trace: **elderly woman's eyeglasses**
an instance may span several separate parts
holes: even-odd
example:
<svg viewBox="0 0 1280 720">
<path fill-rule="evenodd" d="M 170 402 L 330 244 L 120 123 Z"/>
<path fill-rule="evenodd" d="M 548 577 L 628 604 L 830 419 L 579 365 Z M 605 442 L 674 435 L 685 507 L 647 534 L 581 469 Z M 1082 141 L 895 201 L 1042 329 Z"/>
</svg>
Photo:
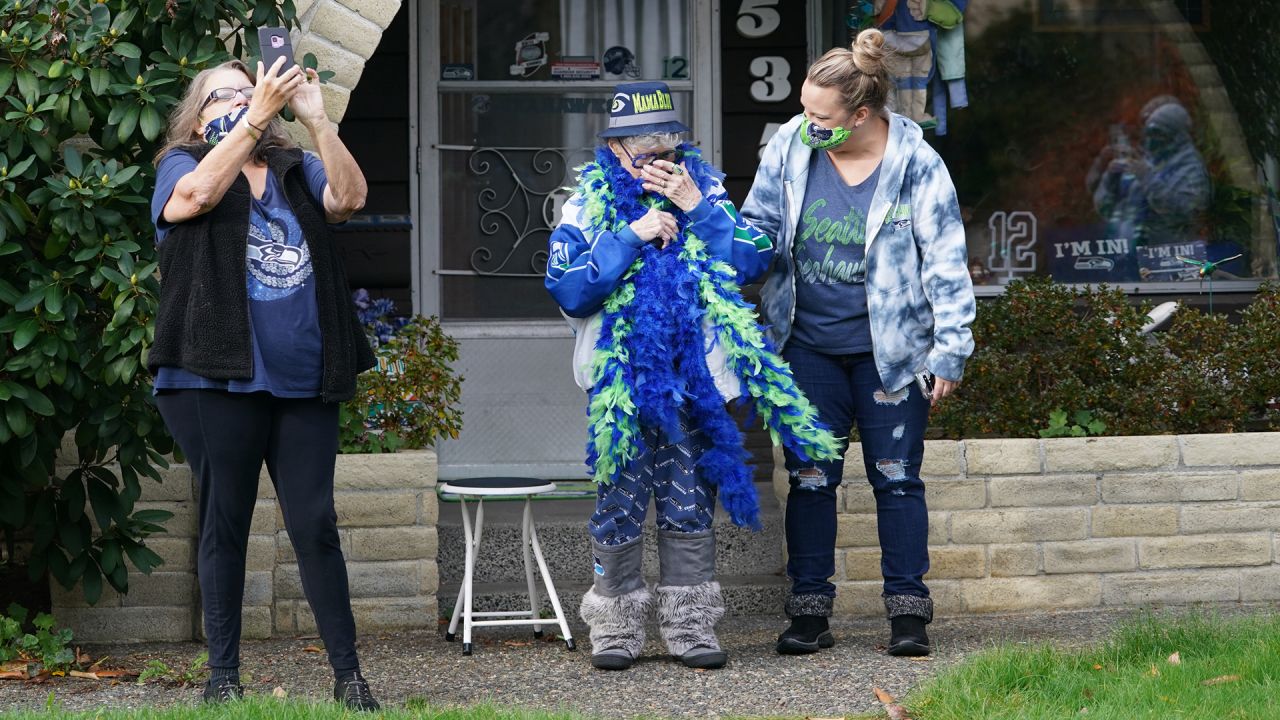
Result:
<svg viewBox="0 0 1280 720">
<path fill-rule="evenodd" d="M 241 95 L 247 100 L 252 99 L 254 92 L 254 87 L 250 86 L 249 87 L 237 88 L 224 87 L 216 88 L 210 92 L 200 109 L 203 110 L 210 104 L 216 101 L 226 101 L 234 99 L 237 94 Z"/>
<path fill-rule="evenodd" d="M 684 156 L 684 152 L 679 149 L 670 149 L 657 152 L 645 153 L 635 155 L 631 155 L 630 151 L 623 145 L 624 150 L 630 159 L 633 167 L 639 169 L 651 163 L 656 160 L 661 160 L 678 164 L 680 163 Z"/>
</svg>

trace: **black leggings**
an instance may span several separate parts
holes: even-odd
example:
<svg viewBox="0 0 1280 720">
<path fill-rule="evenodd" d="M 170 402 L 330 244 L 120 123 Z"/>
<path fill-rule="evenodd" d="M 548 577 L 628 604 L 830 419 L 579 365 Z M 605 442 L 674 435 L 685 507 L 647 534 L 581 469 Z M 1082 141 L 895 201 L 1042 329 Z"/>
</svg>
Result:
<svg viewBox="0 0 1280 720">
<path fill-rule="evenodd" d="M 265 459 L 298 561 L 303 588 L 335 671 L 358 668 L 346 568 L 339 541 L 333 495 L 334 468 L 338 441 L 338 405 L 315 398 L 293 399 L 278 398 L 268 394 L 194 390 L 161 391 L 156 400 L 166 425 L 185 454 L 199 487 L 199 534 L 198 569 L 210 668 L 238 668 L 247 543 L 257 494 L 260 469 Z"/>
</svg>

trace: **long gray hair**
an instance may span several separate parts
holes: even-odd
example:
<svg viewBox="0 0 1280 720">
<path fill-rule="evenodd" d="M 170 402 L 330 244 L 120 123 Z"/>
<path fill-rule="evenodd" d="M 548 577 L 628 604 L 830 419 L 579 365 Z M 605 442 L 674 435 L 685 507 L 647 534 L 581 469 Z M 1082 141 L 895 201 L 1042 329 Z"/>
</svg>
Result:
<svg viewBox="0 0 1280 720">
<path fill-rule="evenodd" d="M 201 71 L 194 77 L 182 99 L 170 114 L 165 141 L 155 156 L 156 163 L 173 149 L 193 144 L 203 144 L 204 140 L 193 128 L 198 126 L 201 107 L 208 95 L 206 85 L 211 75 L 226 68 L 239 71 L 252 81 L 255 74 L 241 60 L 232 60 Z M 278 115 L 269 122 L 253 150 L 252 159 L 259 163 L 265 163 L 268 151 L 277 148 L 291 148 L 297 145 L 285 131 Z"/>
</svg>

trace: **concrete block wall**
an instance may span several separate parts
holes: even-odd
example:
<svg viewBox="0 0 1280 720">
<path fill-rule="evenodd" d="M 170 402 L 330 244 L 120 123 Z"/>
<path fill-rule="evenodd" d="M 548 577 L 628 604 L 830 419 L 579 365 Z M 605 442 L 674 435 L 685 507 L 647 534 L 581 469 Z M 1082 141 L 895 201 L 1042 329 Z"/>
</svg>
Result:
<svg viewBox="0 0 1280 720">
<path fill-rule="evenodd" d="M 358 631 L 362 633 L 393 629 L 435 627 L 438 610 L 436 462 L 435 452 L 422 451 L 380 455 L 339 455 L 335 479 L 335 505 Z M 202 637 L 201 610 L 195 559 L 198 492 L 188 467 L 176 464 L 164 472 L 164 483 L 143 480 L 143 495 L 136 507 L 169 510 L 175 516 L 165 524 L 168 532 L 148 539 L 147 544 L 166 561 L 148 576 L 133 571 L 128 594 L 120 595 L 107 587 L 96 606 L 88 606 L 79 587 L 69 591 L 52 582 L 53 611 L 59 622 L 72 628 L 80 641 L 184 640 Z M 242 637 L 247 639 L 315 633 L 315 622 L 302 592 L 297 565 L 272 484 L 263 469 L 248 542 Z"/>
<path fill-rule="evenodd" d="M 129 592 L 125 595 L 118 594 L 104 581 L 102 594 L 96 605 L 89 606 L 79 585 L 68 591 L 50 579 L 52 611 L 59 624 L 71 627 L 78 641 L 163 641 L 192 639 L 199 631 L 199 593 L 196 581 L 196 511 L 194 490 L 190 470 L 184 465 L 174 465 L 162 472 L 163 483 L 143 478 L 143 493 L 134 510 L 159 509 L 173 512 L 173 517 L 164 524 L 168 532 L 148 538 L 146 545 L 165 561 L 149 575 L 140 574 L 130 563 Z M 63 458 L 75 458 L 75 449 L 64 442 Z M 251 630 L 250 614 L 246 613 L 246 633 Z"/>
<path fill-rule="evenodd" d="M 1003 439 L 927 442 L 922 469 L 930 515 L 931 571 L 926 577 L 939 615 L 1110 606 L 1280 600 L 1280 433 L 1044 439 Z M 849 447 L 839 499 L 836 575 L 838 613 L 852 615 L 883 614 L 875 502 L 865 475 L 860 444 Z M 776 452 L 774 486 L 784 504 L 788 477 Z"/>
<path fill-rule="evenodd" d="M 930 511 L 931 570 L 927 578 L 940 615 L 1107 606 L 1280 600 L 1280 432 L 1224 435 L 941 441 L 927 442 L 922 470 Z M 438 614 L 436 454 L 428 452 L 338 456 L 335 502 L 358 630 L 363 633 L 400 628 L 434 628 Z M 173 511 L 168 532 L 147 541 L 167 561 L 150 576 L 133 575 L 127 596 L 106 590 L 96 607 L 86 607 L 78 589 L 68 592 L 54 584 L 54 613 L 84 641 L 178 640 L 200 637 L 200 602 L 195 570 L 196 493 L 188 469 L 174 465 L 160 484 L 146 481 L 140 506 Z M 271 485 L 263 475 L 249 543 L 244 604 L 246 638 L 314 633 L 314 621 L 302 593 L 294 557 Z M 875 504 L 863 472 L 860 444 L 849 447 L 839 502 L 837 549 L 837 612 L 851 615 L 882 614 Z M 777 456 L 773 485 L 785 504 L 787 476 Z"/>
<path fill-rule="evenodd" d="M 340 123 L 369 58 L 373 55 L 385 30 L 401 10 L 402 0 L 294 0 L 299 24 L 290 37 L 299 62 L 308 53 L 315 55 L 319 69 L 333 71 L 333 78 L 321 86 L 327 115 L 333 123 Z M 305 146 L 310 146 L 308 134 L 298 123 L 290 123 L 286 126 L 295 140 Z"/>
<path fill-rule="evenodd" d="M 396 629 L 434 627 L 438 613 L 436 597 L 439 582 L 437 564 L 437 463 L 434 451 L 387 454 L 339 456 L 339 470 L 335 480 L 335 506 L 357 627 L 360 632 Z M 280 520 L 274 533 L 274 633 L 280 635 L 315 633 L 314 618 L 305 599 L 292 546 Z"/>
</svg>

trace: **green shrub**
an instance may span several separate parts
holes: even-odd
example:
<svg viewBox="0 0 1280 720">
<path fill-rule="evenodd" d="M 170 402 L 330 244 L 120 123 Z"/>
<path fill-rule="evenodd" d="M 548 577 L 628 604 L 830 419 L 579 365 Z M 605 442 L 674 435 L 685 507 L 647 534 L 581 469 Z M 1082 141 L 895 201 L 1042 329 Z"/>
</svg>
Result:
<svg viewBox="0 0 1280 720">
<path fill-rule="evenodd" d="M 1243 368 L 1244 400 L 1249 407 L 1258 411 L 1263 427 L 1280 428 L 1280 368 L 1280 283 L 1268 282 L 1262 286 L 1249 306 L 1241 312 L 1237 328 L 1238 350 L 1242 359 Z"/>
<path fill-rule="evenodd" d="M 363 289 L 355 294 L 357 308 L 379 362 L 379 367 L 358 376 L 356 396 L 340 409 L 340 448 L 343 453 L 392 452 L 402 448 L 413 449 L 433 446 L 437 438 L 456 437 L 461 427 L 460 393 L 463 378 L 455 374 L 450 365 L 458 360 L 458 343 L 444 332 L 437 317 L 395 318 L 392 303 L 385 299 L 371 300 Z"/>
<path fill-rule="evenodd" d="M 1211 315 L 1183 306 L 1167 330 L 1146 337 L 1141 333 L 1148 305 L 1134 306 L 1121 291 L 1105 288 L 1077 291 L 1042 277 L 1011 283 L 1003 296 L 981 304 L 973 328 L 976 346 L 960 389 L 934 412 L 931 423 L 944 437 L 1041 437 L 1048 417 L 1053 435 L 1072 434 L 1065 410 L 1086 414 L 1098 429 L 1088 433 L 1089 422 L 1074 422 L 1089 434 L 1129 435 L 1243 431 L 1254 421 L 1273 427 L 1280 418 L 1266 403 L 1280 392 L 1280 286 L 1265 283 L 1235 325 L 1223 314 Z M 1057 426 L 1051 420 L 1059 412 L 1063 413 Z"/>
<path fill-rule="evenodd" d="M 1043 438 L 1064 437 L 1083 437 L 1089 435 L 1101 435 L 1105 432 L 1106 426 L 1102 421 L 1093 417 L 1091 411 L 1081 410 L 1069 415 L 1066 410 L 1058 409 L 1050 414 L 1048 427 L 1039 431 L 1039 436 Z"/>
<path fill-rule="evenodd" d="M 958 393 L 939 406 L 932 423 L 950 437 L 996 436 L 1036 437 L 1047 417 L 1058 408 L 1089 411 L 1114 433 L 1127 434 L 1136 424 L 1128 411 L 1141 408 L 1141 416 L 1151 417 L 1155 406 L 1145 393 L 1132 393 L 1131 388 L 1149 387 L 1159 379 L 1160 358 L 1140 334 L 1143 318 L 1142 310 L 1131 306 L 1122 292 L 1105 289 L 1082 295 L 1042 277 L 1010 284 L 1003 296 L 981 304 L 973 328 L 976 346 Z"/>
<path fill-rule="evenodd" d="M 1242 339 L 1239 328 L 1230 324 L 1225 314 L 1210 315 L 1183 307 L 1175 315 L 1169 327 L 1157 336 L 1161 346 L 1167 351 L 1162 383 L 1150 390 L 1162 398 L 1160 430 L 1184 433 L 1243 431 L 1250 413 L 1246 400 L 1246 382 L 1243 375 L 1244 359 L 1238 345 Z"/>
<path fill-rule="evenodd" d="M 151 339 L 159 284 L 148 200 L 154 172 L 150 164 L 168 114 L 195 72 L 230 58 L 219 32 L 236 33 L 248 26 L 293 23 L 293 4 L 244 0 L 154 0 L 95 2 L 84 0 L 17 0 L 0 4 L 0 178 L 0 484 L 0 528 L 12 553 L 16 531 L 33 528 L 34 544 L 28 566 L 34 581 L 47 572 L 67 588 L 82 580 L 86 598 L 96 603 L 105 580 L 118 591 L 127 591 L 128 563 L 147 573 L 162 561 L 142 543 L 169 515 L 158 511 L 134 512 L 142 476 L 157 480 L 173 445 L 155 411 L 143 363 Z M 74 431 L 73 468 L 54 468 L 59 448 L 67 432 Z M 242 51 L 239 34 L 233 50 Z"/>
<path fill-rule="evenodd" d="M 202 684 L 207 680 L 208 672 L 208 651 L 201 651 L 185 669 L 174 669 L 161 660 L 151 659 L 139 674 L 136 682 L 141 685 L 150 682 L 163 682 L 173 685 L 184 687 L 194 686 Z M 247 673 L 241 672 L 241 680 L 244 684 L 248 684 Z"/>
<path fill-rule="evenodd" d="M 27 609 L 12 603 L 6 615 L 0 616 L 0 662 L 18 658 L 38 666 L 29 670 L 33 675 L 43 670 L 62 671 L 72 667 L 77 662 L 76 654 L 71 645 L 73 634 L 71 630 L 66 628 L 55 630 L 55 619 L 46 613 L 38 613 L 30 624 L 34 632 L 25 633 L 21 630 L 28 617 Z"/>
<path fill-rule="evenodd" d="M 11 606 L 9 615 L 0 615 L 0 665 L 18 657 L 16 642 L 23 634 L 21 621 L 15 617 L 15 606 Z M 17 608 L 22 611 L 22 616 L 25 617 L 25 610 Z"/>
</svg>

